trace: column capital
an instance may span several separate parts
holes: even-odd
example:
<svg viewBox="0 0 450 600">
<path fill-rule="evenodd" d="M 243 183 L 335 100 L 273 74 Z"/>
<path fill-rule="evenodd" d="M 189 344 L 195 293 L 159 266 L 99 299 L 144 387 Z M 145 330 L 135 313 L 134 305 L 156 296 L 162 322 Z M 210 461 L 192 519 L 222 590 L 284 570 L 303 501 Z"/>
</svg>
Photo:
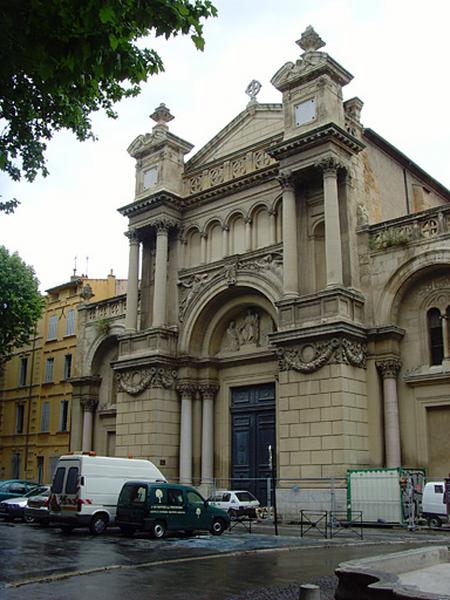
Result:
<svg viewBox="0 0 450 600">
<path fill-rule="evenodd" d="M 338 170 L 345 168 L 345 165 L 334 156 L 332 155 L 326 155 L 315 162 L 315 167 L 319 169 L 323 172 L 324 176 L 335 176 Z"/>
<path fill-rule="evenodd" d="M 200 237 L 203 239 L 208 239 L 208 233 L 206 231 L 202 231 L 201 233 L 200 231 Z"/>
<path fill-rule="evenodd" d="M 252 217 L 250 216 L 246 216 L 244 219 L 245 224 L 252 224 Z"/>
<path fill-rule="evenodd" d="M 221 227 L 222 227 L 222 231 L 229 232 L 230 228 L 228 225 L 223 224 Z"/>
<path fill-rule="evenodd" d="M 213 399 L 216 395 L 220 385 L 210 382 L 207 383 L 201 383 L 198 388 L 203 398 L 209 398 Z"/>
<path fill-rule="evenodd" d="M 163 218 L 155 219 L 149 224 L 156 229 L 157 235 L 162 234 L 168 234 L 169 230 L 177 227 L 177 223 L 173 220 L 169 218 L 161 217 Z"/>
<path fill-rule="evenodd" d="M 124 232 L 124 234 L 128 239 L 130 244 L 137 244 L 140 242 L 140 238 L 139 234 L 137 230 L 133 228 L 134 229 L 129 229 L 128 231 Z"/>
<path fill-rule="evenodd" d="M 190 382 L 181 382 L 176 385 L 176 389 L 182 399 L 185 398 L 191 398 L 195 395 L 196 391 L 196 385 Z"/>
<path fill-rule="evenodd" d="M 277 179 L 283 191 L 294 191 L 294 181 L 293 177 L 292 172 L 291 170 L 287 170 L 279 173 Z"/>
<path fill-rule="evenodd" d="M 84 411 L 93 412 L 94 412 L 98 404 L 98 398 L 96 398 L 87 396 L 85 397 L 81 397 L 80 400 L 80 404 Z"/>
<path fill-rule="evenodd" d="M 383 360 L 376 361 L 376 366 L 378 370 L 384 379 L 389 378 L 396 378 L 400 370 L 402 365 L 400 359 L 396 358 L 391 358 Z"/>
</svg>

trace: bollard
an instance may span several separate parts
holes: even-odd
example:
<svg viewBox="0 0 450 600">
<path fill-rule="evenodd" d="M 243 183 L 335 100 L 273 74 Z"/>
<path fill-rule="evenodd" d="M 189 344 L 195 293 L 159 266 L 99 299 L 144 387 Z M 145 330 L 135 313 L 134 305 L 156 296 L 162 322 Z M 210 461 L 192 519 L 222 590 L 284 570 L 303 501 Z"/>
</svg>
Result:
<svg viewBox="0 0 450 600">
<path fill-rule="evenodd" d="M 320 600 L 320 587 L 316 585 L 312 584 L 301 584 L 300 589 L 299 600 Z"/>
</svg>

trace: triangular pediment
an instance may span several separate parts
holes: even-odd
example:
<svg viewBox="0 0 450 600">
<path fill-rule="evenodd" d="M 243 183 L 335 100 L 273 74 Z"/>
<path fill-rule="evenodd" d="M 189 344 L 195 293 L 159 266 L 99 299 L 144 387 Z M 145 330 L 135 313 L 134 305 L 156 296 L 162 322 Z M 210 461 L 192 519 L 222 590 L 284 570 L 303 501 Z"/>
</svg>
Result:
<svg viewBox="0 0 450 600">
<path fill-rule="evenodd" d="M 281 135 L 283 131 L 283 116 L 281 104 L 256 104 L 251 104 L 216 135 L 186 163 L 186 169 L 190 171 L 200 168 L 207 164 L 237 153 L 241 150 L 254 146 Z"/>
</svg>

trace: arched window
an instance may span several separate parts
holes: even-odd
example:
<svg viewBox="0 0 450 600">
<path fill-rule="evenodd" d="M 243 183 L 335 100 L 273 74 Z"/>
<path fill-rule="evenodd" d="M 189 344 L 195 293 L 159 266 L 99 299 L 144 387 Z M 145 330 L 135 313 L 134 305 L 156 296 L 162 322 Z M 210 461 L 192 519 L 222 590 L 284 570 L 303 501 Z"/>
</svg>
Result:
<svg viewBox="0 0 450 600">
<path fill-rule="evenodd" d="M 442 364 L 443 358 L 443 339 L 441 318 L 441 314 L 439 308 L 432 308 L 428 310 L 427 316 L 429 340 L 430 356 L 430 361 L 431 365 L 438 365 Z"/>
</svg>

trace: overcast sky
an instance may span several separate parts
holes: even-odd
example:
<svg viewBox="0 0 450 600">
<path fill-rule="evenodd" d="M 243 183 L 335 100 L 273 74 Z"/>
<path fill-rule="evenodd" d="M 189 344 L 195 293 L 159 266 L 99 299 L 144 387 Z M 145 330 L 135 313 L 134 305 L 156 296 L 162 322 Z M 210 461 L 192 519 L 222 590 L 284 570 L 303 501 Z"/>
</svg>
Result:
<svg viewBox="0 0 450 600">
<path fill-rule="evenodd" d="M 134 200 L 134 161 L 125 150 L 138 134 L 149 132 L 154 124 L 148 116 L 163 101 L 176 118 L 169 125 L 172 132 L 192 143 L 196 152 L 246 106 L 248 99 L 244 92 L 252 78 L 262 82 L 259 102 L 281 102 L 281 95 L 270 83 L 271 77 L 284 63 L 298 59 L 300 51 L 295 42 L 310 23 L 326 43 L 324 50 L 355 76 L 344 90 L 344 99 L 358 96 L 364 103 L 362 122 L 385 138 L 445 186 L 450 188 L 450 83 L 449 70 L 450 48 L 450 0 L 214 0 L 220 15 L 204 24 L 205 52 L 198 52 L 189 38 L 148 41 L 160 54 L 167 70 L 145 84 L 139 97 L 125 100 L 116 107 L 120 118 L 111 121 L 98 112 L 93 118 L 94 130 L 100 141 L 80 143 L 68 132 L 59 133 L 49 144 L 47 155 L 50 175 L 31 183 L 14 184 L 4 177 L 0 178 L 0 193 L 6 198 L 14 196 L 22 201 L 14 215 L 0 215 L 0 242 L 33 266 L 44 290 L 69 280 L 77 256 L 77 274 L 85 273 L 94 278 L 104 278 L 112 268 L 119 278 L 127 278 L 128 242 L 123 234 L 128 222 L 116 210 Z"/>
</svg>

